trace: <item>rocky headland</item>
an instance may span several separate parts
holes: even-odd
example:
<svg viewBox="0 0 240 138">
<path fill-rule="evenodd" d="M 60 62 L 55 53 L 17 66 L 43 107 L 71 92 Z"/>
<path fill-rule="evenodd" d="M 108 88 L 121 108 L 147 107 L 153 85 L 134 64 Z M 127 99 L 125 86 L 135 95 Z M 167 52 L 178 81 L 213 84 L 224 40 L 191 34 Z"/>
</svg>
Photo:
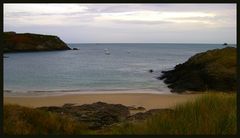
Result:
<svg viewBox="0 0 240 138">
<path fill-rule="evenodd" d="M 26 33 L 20 34 L 13 32 L 4 32 L 3 35 L 3 51 L 4 53 L 9 52 L 21 52 L 40 51 L 45 51 L 64 50 L 69 50 L 72 48 L 69 48 L 67 44 L 62 41 L 59 37 L 50 35 L 45 35 Z"/>
<path fill-rule="evenodd" d="M 237 52 L 235 47 L 226 47 L 224 48 L 211 50 L 197 54 L 188 59 L 185 63 L 176 65 L 173 70 L 166 71 L 162 71 L 163 75 L 158 78 L 165 82 L 171 90 L 173 92 L 181 93 L 187 91 L 194 91 L 199 92 L 211 90 L 212 91 L 225 91 L 227 92 L 232 91 L 236 91 L 237 87 L 237 77 L 236 73 L 237 61 Z"/>
</svg>

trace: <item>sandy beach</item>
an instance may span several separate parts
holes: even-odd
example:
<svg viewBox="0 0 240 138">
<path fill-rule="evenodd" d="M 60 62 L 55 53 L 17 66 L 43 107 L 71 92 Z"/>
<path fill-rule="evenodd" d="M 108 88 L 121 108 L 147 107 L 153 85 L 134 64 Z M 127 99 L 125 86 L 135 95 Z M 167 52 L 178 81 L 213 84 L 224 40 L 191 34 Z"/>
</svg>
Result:
<svg viewBox="0 0 240 138">
<path fill-rule="evenodd" d="M 128 106 L 132 106 L 137 107 L 141 106 L 145 108 L 147 109 L 145 110 L 160 108 L 170 108 L 174 107 L 174 105 L 192 100 L 202 95 L 203 94 L 171 94 L 173 93 L 165 94 L 159 94 L 153 93 L 157 91 L 150 90 L 148 91 L 136 91 L 132 90 L 124 93 L 121 91 L 114 91 L 114 93 L 109 93 L 109 91 L 102 91 L 97 93 L 91 92 L 86 93 L 82 94 L 70 94 L 66 95 L 48 96 L 4 96 L 4 104 L 9 103 L 13 104 L 17 104 L 30 107 L 51 106 L 61 106 L 67 103 L 75 104 L 78 105 L 85 104 L 89 104 L 100 101 L 103 102 L 117 104 L 122 104 Z"/>
</svg>

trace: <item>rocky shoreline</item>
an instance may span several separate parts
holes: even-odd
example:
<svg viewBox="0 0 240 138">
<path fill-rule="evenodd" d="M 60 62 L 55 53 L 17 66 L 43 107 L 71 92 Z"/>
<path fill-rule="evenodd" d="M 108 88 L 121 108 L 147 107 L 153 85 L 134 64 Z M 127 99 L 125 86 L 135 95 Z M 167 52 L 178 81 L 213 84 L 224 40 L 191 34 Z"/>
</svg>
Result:
<svg viewBox="0 0 240 138">
<path fill-rule="evenodd" d="M 226 47 L 226 48 L 210 50 L 205 52 L 199 53 L 195 55 L 188 59 L 185 63 L 176 65 L 173 70 L 166 71 L 162 71 L 163 74 L 157 79 L 163 80 L 168 86 L 172 92 L 182 93 L 186 91 L 193 91 L 198 92 L 211 90 L 212 91 L 225 91 L 227 92 L 232 91 L 236 91 L 237 85 L 237 79 L 236 70 L 237 64 L 236 60 L 237 54 L 235 47 Z"/>
</svg>

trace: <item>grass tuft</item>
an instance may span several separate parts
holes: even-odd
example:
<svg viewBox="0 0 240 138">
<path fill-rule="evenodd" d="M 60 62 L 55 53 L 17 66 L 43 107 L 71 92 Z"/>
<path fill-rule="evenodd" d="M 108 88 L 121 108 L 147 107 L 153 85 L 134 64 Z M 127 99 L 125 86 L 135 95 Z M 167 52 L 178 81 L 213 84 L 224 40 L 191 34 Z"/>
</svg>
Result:
<svg viewBox="0 0 240 138">
<path fill-rule="evenodd" d="M 34 109 L 17 105 L 16 105 L 6 104 L 8 105 L 4 105 L 4 117 L 3 121 L 4 127 L 4 134 L 17 135 L 38 134 L 69 134 L 86 134 L 90 133 L 85 124 L 77 122 L 71 118 L 65 116 L 61 116 L 55 113 L 44 111 L 38 109 Z"/>
<path fill-rule="evenodd" d="M 237 130 L 237 124 L 236 109 L 237 111 L 236 102 L 236 94 L 216 93 L 210 93 L 212 94 L 207 94 L 199 98 L 195 101 L 182 104 L 176 106 L 174 112 L 169 112 L 158 114 L 148 119 L 144 122 L 138 123 L 127 123 L 117 126 L 111 128 L 111 134 L 164 134 L 179 135 L 177 134 L 185 135 L 189 135 L 206 134 L 210 135 L 214 134 L 236 134 Z"/>
</svg>

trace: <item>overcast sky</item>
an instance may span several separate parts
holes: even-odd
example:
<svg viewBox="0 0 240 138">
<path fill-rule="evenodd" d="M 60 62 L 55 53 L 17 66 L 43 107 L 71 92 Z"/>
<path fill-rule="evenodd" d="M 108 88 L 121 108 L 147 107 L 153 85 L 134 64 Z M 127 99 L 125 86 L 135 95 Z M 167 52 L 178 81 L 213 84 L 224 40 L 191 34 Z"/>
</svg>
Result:
<svg viewBox="0 0 240 138">
<path fill-rule="evenodd" d="M 18 33 L 34 33 L 56 35 L 66 42 L 69 43 L 135 43 L 133 42 L 142 43 L 224 43 L 224 42 L 236 44 L 236 4 L 4 4 L 4 31 L 14 31 Z"/>
</svg>

